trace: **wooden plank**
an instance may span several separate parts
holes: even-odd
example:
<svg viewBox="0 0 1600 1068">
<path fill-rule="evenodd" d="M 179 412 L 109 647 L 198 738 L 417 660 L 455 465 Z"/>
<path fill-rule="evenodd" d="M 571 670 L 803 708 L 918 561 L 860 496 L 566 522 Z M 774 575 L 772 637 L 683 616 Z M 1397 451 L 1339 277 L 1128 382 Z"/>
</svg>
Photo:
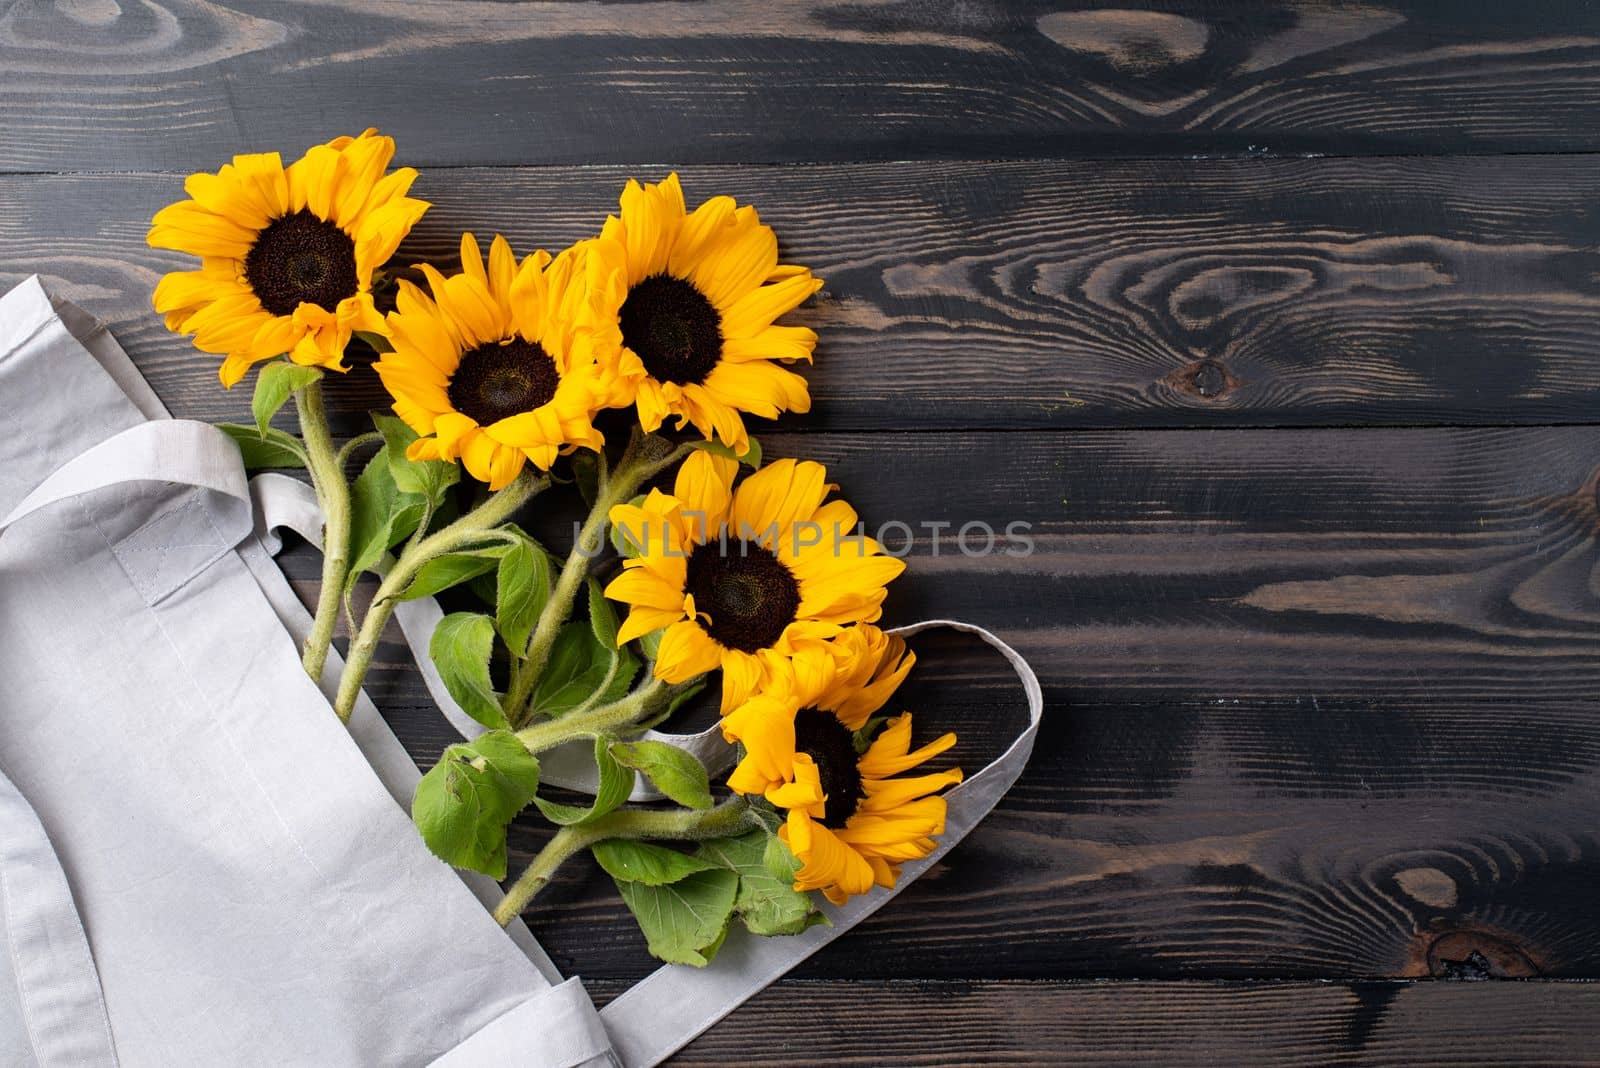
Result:
<svg viewBox="0 0 1600 1068">
<path fill-rule="evenodd" d="M 1600 705 L 1493 707 L 1392 705 L 1312 715 L 1300 708 L 1251 703 L 1230 709 L 1082 707 L 1052 700 L 1033 764 L 1012 795 L 942 862 L 871 919 L 799 967 L 795 975 L 830 978 L 1139 978 L 1443 976 L 1455 974 L 1576 978 L 1600 976 L 1600 915 L 1591 889 L 1600 873 L 1600 846 L 1592 832 L 1600 812 Z M 565 868 L 527 918 L 561 969 L 597 978 L 639 978 L 653 966 L 609 879 L 587 859 Z M 1016 693 L 962 676 L 956 688 L 930 653 L 924 680 L 907 700 L 925 734 L 953 727 L 963 739 L 953 759 L 979 767 L 1016 724 Z M 527 819 L 512 834 L 514 870 L 548 837 L 548 829 Z M 941 681 L 960 698 L 928 692 Z"/>
<path fill-rule="evenodd" d="M 1592 1027 L 1600 1005 L 1600 986 L 1576 983 L 1469 984 L 1465 983 L 1010 983 L 815 981 L 789 980 L 768 989 L 668 1062 L 675 1068 L 706 1065 L 810 1066 L 820 1064 L 880 1064 L 905 1059 L 924 1066 L 1071 1064 L 1205 1066 L 1405 1066 L 1436 1064 L 1571 1066 L 1600 1064 Z M 613 985 L 589 983 L 590 992 L 613 993 Z"/>
<path fill-rule="evenodd" d="M 757 203 L 782 236 L 787 258 L 815 267 L 828 286 L 793 318 L 820 330 L 812 415 L 783 424 L 796 429 L 1127 427 L 1566 422 L 1590 420 L 1600 407 L 1600 284 L 1592 267 L 1600 173 L 1581 157 L 1500 157 L 1415 160 L 1139 161 L 1091 164 L 1054 162 L 693 168 L 683 174 L 692 199 L 726 191 Z M 188 258 L 143 247 L 150 214 L 182 193 L 177 176 L 0 177 L 0 285 L 39 270 L 110 324 L 173 408 L 199 418 L 240 418 L 249 398 L 217 389 L 213 363 L 164 330 L 147 303 L 160 272 L 189 265 Z M 629 172 L 616 167 L 426 172 L 418 191 L 438 203 L 402 251 L 400 262 L 453 259 L 461 228 L 506 232 L 520 248 L 564 245 L 597 229 Z M 374 377 L 354 376 L 338 404 L 353 412 L 384 401 Z"/>
<path fill-rule="evenodd" d="M 1045 681 L 1074 703 L 1142 705 L 1155 701 L 1291 700 L 1311 711 L 1330 702 L 1588 700 L 1600 681 L 1600 611 L 1595 600 L 1600 430 L 1584 426 L 1512 429 L 1478 429 L 771 435 L 767 454 L 821 459 L 874 533 L 900 551 L 908 526 L 916 536 L 908 574 L 891 589 L 888 619 L 965 618 L 1000 630 L 1031 657 Z M 998 539 L 989 555 L 963 555 L 956 534 L 967 523 L 1026 524 L 1031 555 L 1021 539 Z M 554 547 L 570 543 L 572 509 L 557 492 L 526 519 Z M 945 523 L 937 557 L 930 524 Z M 968 548 L 978 552 L 986 539 L 973 531 Z"/>
<path fill-rule="evenodd" d="M 1104 10 L 1089 2 L 932 5 L 885 0 L 846 4 L 799 0 L 675 0 L 629 5 L 388 0 L 259 1 L 238 9 L 196 0 L 155 0 L 137 4 L 12 4 L 0 35 L 0 170 L 111 170 L 208 165 L 217 153 L 297 145 L 309 133 L 379 125 L 402 137 L 412 158 L 424 163 L 746 162 L 1059 156 L 1593 150 L 1600 141 L 1600 17 L 1586 5 L 1563 3 L 1315 3 L 1228 8 L 1199 0 L 1175 0 L 1158 10 Z"/>
<path fill-rule="evenodd" d="M 974 836 L 888 910 L 802 968 L 800 975 L 835 977 L 1344 977 L 1430 975 L 1471 968 L 1475 953 L 1500 975 L 1600 976 L 1600 912 L 1590 891 L 1600 873 L 1600 703 L 1595 700 L 1600 615 L 1594 605 L 1600 432 L 1572 427 L 1523 429 L 814 435 L 769 438 L 769 453 L 819 456 L 869 522 L 1033 522 L 1033 555 L 972 557 L 923 545 L 890 598 L 888 622 L 949 615 L 997 627 L 1029 655 L 1046 683 L 1047 721 L 1029 774 Z M 901 703 L 922 713 L 926 731 L 957 729 L 963 766 L 980 767 L 1008 737 L 1022 711 L 1020 694 L 998 659 L 963 639 L 919 638 L 923 661 Z M 638 977 L 650 965 L 605 876 L 577 865 L 545 893 L 533 925 L 562 968 L 601 978 Z M 424 764 L 450 739 L 396 645 L 385 647 L 371 690 Z M 530 819 L 513 834 L 513 853 L 525 859 L 548 832 Z M 315 577 L 314 560 L 295 556 L 290 567 L 301 582 Z M 530 523 L 559 545 L 560 515 Z"/>
</svg>

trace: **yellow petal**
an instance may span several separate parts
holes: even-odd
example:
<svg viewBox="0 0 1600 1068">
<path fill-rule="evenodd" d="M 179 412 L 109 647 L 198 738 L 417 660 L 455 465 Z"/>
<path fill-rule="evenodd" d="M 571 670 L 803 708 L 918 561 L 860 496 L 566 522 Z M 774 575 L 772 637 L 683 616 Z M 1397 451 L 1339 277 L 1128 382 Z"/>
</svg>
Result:
<svg viewBox="0 0 1600 1068">
<path fill-rule="evenodd" d="M 676 477 L 673 494 L 681 503 L 692 541 L 698 545 L 715 539 L 726 521 L 732 497 L 731 488 L 737 472 L 738 462 L 701 449 L 693 452 L 682 462 Z"/>
<path fill-rule="evenodd" d="M 673 624 L 666 629 L 659 647 L 655 671 L 656 676 L 669 683 L 682 682 L 715 669 L 720 665 L 720 646 L 695 622 L 685 620 Z"/>
<path fill-rule="evenodd" d="M 779 282 L 764 285 L 744 295 L 722 313 L 722 327 L 725 338 L 737 338 L 753 336 L 769 327 L 777 318 L 798 306 L 822 285 L 822 281 L 807 274 L 798 274 Z"/>
</svg>

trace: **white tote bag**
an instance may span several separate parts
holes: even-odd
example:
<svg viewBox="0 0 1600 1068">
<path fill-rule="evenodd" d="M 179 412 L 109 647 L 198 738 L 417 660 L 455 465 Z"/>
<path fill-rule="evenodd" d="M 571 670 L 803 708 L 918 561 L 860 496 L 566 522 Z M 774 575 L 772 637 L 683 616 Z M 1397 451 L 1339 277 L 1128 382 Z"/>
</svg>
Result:
<svg viewBox="0 0 1600 1068">
<path fill-rule="evenodd" d="M 430 855 L 406 815 L 419 772 L 365 696 L 346 729 L 332 713 L 326 692 L 338 663 L 318 688 L 301 671 L 297 645 L 310 621 L 271 557 L 278 523 L 316 532 L 305 488 L 278 475 L 247 482 L 233 443 L 209 425 L 172 419 L 103 326 L 33 278 L 0 299 L 0 705 L 0 1067 L 93 1068 L 104 1066 L 581 1065 L 652 1066 L 894 895 L 876 891 L 829 913 L 835 924 L 781 939 L 731 936 L 711 968 L 663 967 L 597 1013 L 576 977 L 564 981 L 522 923 L 502 931 L 486 910 L 500 892 L 489 879 L 459 875 Z M 947 832 L 933 856 L 905 866 L 902 887 L 964 836 L 1021 774 L 1043 706 L 1037 680 L 1019 656 L 981 628 L 931 622 L 973 631 L 998 648 L 1018 672 L 1028 698 L 1029 724 L 1000 758 L 951 792 Z M 420 602 L 405 622 L 412 645 L 423 644 L 438 608 Z M 711 755 L 709 735 L 684 742 Z"/>
</svg>

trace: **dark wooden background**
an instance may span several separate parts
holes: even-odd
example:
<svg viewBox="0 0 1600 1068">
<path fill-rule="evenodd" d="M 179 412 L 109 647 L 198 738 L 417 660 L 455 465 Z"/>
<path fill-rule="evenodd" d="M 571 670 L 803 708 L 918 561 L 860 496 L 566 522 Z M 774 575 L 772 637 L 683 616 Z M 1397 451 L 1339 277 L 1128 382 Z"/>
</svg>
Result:
<svg viewBox="0 0 1600 1068">
<path fill-rule="evenodd" d="M 505 232 L 519 249 L 560 246 L 596 228 L 625 178 L 681 169 L 691 202 L 723 191 L 751 201 L 828 285 L 796 318 L 820 330 L 812 415 L 757 429 L 769 454 L 824 459 L 869 521 L 1031 523 L 1033 555 L 972 558 L 922 545 L 889 600 L 888 623 L 951 615 L 999 629 L 1038 666 L 1049 707 L 1032 767 L 991 819 L 898 901 L 688 1048 L 681 1063 L 1600 1063 L 1600 607 L 1600 168 L 1600 9 L 1582 2 L 1084 4 L 1073 0 L 663 0 L 652 2 L 17 0 L 0 4 L 0 285 L 39 271 L 105 319 L 177 415 L 240 419 L 249 395 L 217 388 L 213 361 L 166 334 L 147 304 L 156 278 L 186 261 L 143 246 L 150 214 L 180 194 L 181 176 L 243 150 L 285 150 L 373 124 L 396 136 L 433 209 L 401 253 L 448 260 L 460 229 Z M 530 921 L 559 964 L 609 998 L 652 967 L 608 883 L 581 865 L 565 875 Z M 962 733 L 970 767 L 1021 713 L 1021 699 L 998 659 L 954 639 L 929 638 L 907 704 Z M 421 762 L 451 739 L 397 643 L 386 648 L 370 689 Z M 346 432 L 380 393 L 359 373 L 335 390 Z M 317 563 L 300 551 L 287 564 L 309 587 Z M 523 857 L 540 837 L 531 820 L 514 842 Z"/>
</svg>

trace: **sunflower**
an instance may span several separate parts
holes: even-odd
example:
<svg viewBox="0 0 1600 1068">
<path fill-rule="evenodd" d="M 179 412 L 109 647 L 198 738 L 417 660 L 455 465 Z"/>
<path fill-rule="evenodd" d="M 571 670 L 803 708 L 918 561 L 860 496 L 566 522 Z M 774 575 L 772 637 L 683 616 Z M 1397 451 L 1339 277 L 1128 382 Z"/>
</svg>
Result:
<svg viewBox="0 0 1600 1068">
<path fill-rule="evenodd" d="M 820 889 L 836 905 L 874 886 L 894 887 L 902 862 L 927 856 L 944 828 L 946 801 L 937 792 L 962 780 L 959 768 L 908 778 L 895 778 L 953 747 L 957 737 L 950 733 L 916 750 L 911 749 L 912 718 L 909 712 L 890 719 L 870 745 L 857 744 L 872 715 L 885 703 L 914 660 L 897 638 L 885 640 L 873 638 L 871 656 L 846 668 L 825 690 L 810 699 L 794 691 L 764 693 L 748 700 L 722 721 L 725 739 L 742 744 L 745 754 L 729 779 L 729 787 L 739 793 L 760 795 L 787 813 L 779 835 L 802 864 L 793 883 L 796 890 Z"/>
<path fill-rule="evenodd" d="M 618 505 L 608 516 L 636 551 L 605 594 L 632 607 L 617 640 L 626 641 L 665 627 L 655 664 L 655 676 L 673 684 L 720 667 L 723 672 L 722 708 L 725 713 L 745 701 L 757 688 L 791 673 L 797 656 L 811 664 L 822 654 L 817 647 L 840 635 L 847 625 L 879 619 L 887 584 L 905 568 L 901 560 L 881 554 L 876 541 L 855 533 L 857 513 L 843 500 L 823 501 L 832 488 L 822 464 L 785 459 L 773 462 L 732 487 L 738 463 L 703 450 L 692 453 L 678 471 L 672 495 L 654 489 L 639 505 Z"/>
<path fill-rule="evenodd" d="M 201 269 L 169 273 L 157 285 L 152 302 L 172 331 L 191 335 L 200 350 L 225 356 L 219 372 L 224 385 L 231 388 L 255 363 L 286 354 L 296 363 L 344 371 L 343 354 L 353 331 L 387 332 L 370 296 L 374 270 L 386 262 L 429 204 L 405 195 L 418 173 L 409 167 L 384 175 L 394 152 L 394 141 L 369 129 L 356 138 L 345 136 L 313 148 L 286 169 L 278 152 L 237 156 L 215 174 L 193 173 L 184 184 L 190 199 L 166 207 L 155 215 L 146 241 L 152 246 L 201 256 Z"/>
<path fill-rule="evenodd" d="M 616 369 L 616 388 L 609 406 L 635 405 L 643 429 L 654 432 L 670 414 L 680 428 L 689 423 L 708 439 L 715 435 L 742 456 L 749 443 L 740 412 L 774 418 L 782 411 L 808 412 L 810 405 L 805 379 L 772 361 L 811 360 L 817 334 L 807 327 L 773 325 L 776 319 L 799 305 L 823 284 L 804 267 L 779 265 L 776 237 L 750 206 L 738 207 L 732 197 L 718 196 L 687 213 L 678 177 L 673 173 L 664 182 L 642 186 L 631 179 L 620 197 L 620 216 L 609 216 L 599 237 L 587 242 L 586 273 L 597 300 L 596 348 L 601 365 Z"/>
<path fill-rule="evenodd" d="M 394 411 L 421 436 L 407 449 L 413 460 L 460 460 L 474 477 L 497 490 L 510 483 L 528 462 L 547 470 L 558 455 L 580 446 L 600 450 L 605 440 L 590 421 L 604 394 L 583 331 L 585 295 L 581 286 L 573 284 L 574 258 L 570 251 L 553 258 L 538 250 L 518 263 L 503 236 L 494 237 L 486 267 L 474 235 L 465 232 L 459 245 L 463 271 L 448 278 L 429 265 L 421 265 L 433 296 L 406 280 L 400 281 L 396 309 L 386 320 L 394 350 L 373 365 L 394 401 Z"/>
</svg>

